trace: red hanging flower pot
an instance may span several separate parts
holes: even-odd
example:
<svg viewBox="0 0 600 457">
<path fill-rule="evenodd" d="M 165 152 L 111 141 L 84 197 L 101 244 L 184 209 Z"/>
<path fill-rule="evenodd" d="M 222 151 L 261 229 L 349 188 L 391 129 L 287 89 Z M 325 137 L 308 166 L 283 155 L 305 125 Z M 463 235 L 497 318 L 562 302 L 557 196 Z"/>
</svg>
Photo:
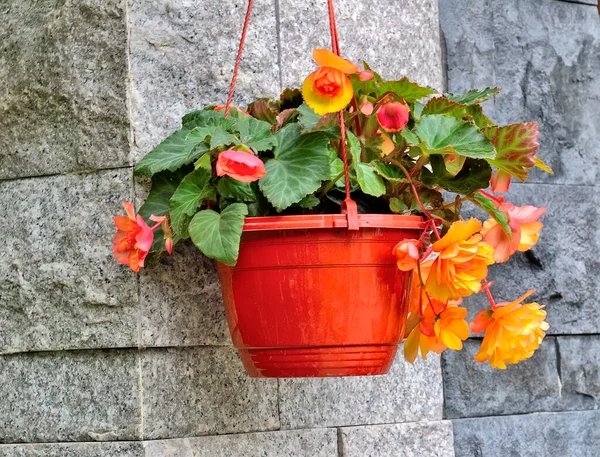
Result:
<svg viewBox="0 0 600 457">
<path fill-rule="evenodd" d="M 398 270 L 393 252 L 394 246 L 403 239 L 420 237 L 424 223 L 421 217 L 371 214 L 358 216 L 360 230 L 348 231 L 346 215 L 319 215 L 246 218 L 238 262 L 234 268 L 218 263 L 228 321 L 234 345 L 238 350 L 247 372 L 253 377 L 301 377 L 365 375 L 384 374 L 389 370 L 405 330 L 411 273 Z"/>
</svg>

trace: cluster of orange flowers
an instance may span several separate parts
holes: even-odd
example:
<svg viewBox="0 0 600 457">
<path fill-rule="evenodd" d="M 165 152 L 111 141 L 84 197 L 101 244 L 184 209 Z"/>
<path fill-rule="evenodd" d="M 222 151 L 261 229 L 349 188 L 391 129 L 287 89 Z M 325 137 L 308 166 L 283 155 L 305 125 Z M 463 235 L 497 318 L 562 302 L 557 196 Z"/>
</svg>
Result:
<svg viewBox="0 0 600 457">
<path fill-rule="evenodd" d="M 527 293 L 514 302 L 495 303 L 489 291 L 489 284 L 485 282 L 487 267 L 495 262 L 495 247 L 502 247 L 505 241 L 501 236 L 486 241 L 485 234 L 490 232 L 484 227 L 492 224 L 488 221 L 484 226 L 476 219 L 472 218 L 466 221 L 454 222 L 444 237 L 435 242 L 421 257 L 421 243 L 416 240 L 405 240 L 398 244 L 394 250 L 398 263 L 398 268 L 403 271 L 414 271 L 404 349 L 406 359 L 413 363 L 419 353 L 425 359 L 430 350 L 438 354 L 447 349 L 460 350 L 471 331 L 475 333 L 485 332 L 480 350 L 474 358 L 480 362 L 488 361 L 492 367 L 505 369 L 507 364 L 513 364 L 530 357 L 540 344 L 549 325 L 544 321 L 546 313 L 538 303 L 521 304 L 533 291 Z M 482 283 L 490 299 L 491 308 L 480 312 L 470 326 L 466 321 L 468 310 L 461 306 L 462 298 L 482 291 Z M 525 236 L 524 243 L 536 242 L 542 225 L 538 221 L 533 232 L 531 222 L 527 222 L 527 230 L 513 232 L 514 244 L 518 247 L 520 236 Z M 539 218 L 540 210 L 534 214 Z"/>
</svg>

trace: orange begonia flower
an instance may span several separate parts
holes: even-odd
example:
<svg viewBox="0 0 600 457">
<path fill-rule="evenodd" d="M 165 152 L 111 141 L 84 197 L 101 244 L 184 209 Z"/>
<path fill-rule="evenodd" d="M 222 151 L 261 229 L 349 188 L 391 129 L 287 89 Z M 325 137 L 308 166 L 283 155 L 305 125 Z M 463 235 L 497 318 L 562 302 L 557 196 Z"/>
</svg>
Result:
<svg viewBox="0 0 600 457">
<path fill-rule="evenodd" d="M 518 207 L 510 203 L 504 203 L 498 208 L 507 214 L 511 231 L 511 237 L 505 232 L 495 219 L 490 219 L 485 222 L 482 230 L 483 240 L 494 247 L 494 259 L 496 263 L 506 262 L 517 250 L 523 252 L 528 250 L 537 243 L 543 224 L 537 221 L 544 213 L 546 209 L 529 206 Z"/>
<path fill-rule="evenodd" d="M 466 308 L 455 306 L 448 306 L 445 310 L 441 312 L 434 324 L 435 334 L 442 343 L 450 349 L 455 350 L 461 350 L 463 345 L 462 342 L 468 338 L 469 334 L 469 326 L 465 319 L 468 313 Z"/>
<path fill-rule="evenodd" d="M 152 229 L 146 223 L 140 215 L 135 216 L 133 204 L 128 202 L 122 202 L 128 216 L 115 216 L 114 221 L 117 230 L 113 242 L 113 251 L 115 259 L 122 264 L 129 265 L 133 271 L 139 272 L 140 268 L 144 266 L 144 261 L 152 245 L 154 236 Z M 162 216 L 159 225 L 164 220 Z"/>
<path fill-rule="evenodd" d="M 520 304 L 535 291 L 531 290 L 513 302 L 498 303 L 495 309 L 490 309 L 480 312 L 471 324 L 471 329 L 477 333 L 486 331 L 479 351 L 475 356 L 475 360 L 482 362 L 488 361 L 493 368 L 506 369 L 506 364 L 515 364 L 532 356 L 545 336 L 549 326 L 545 321 L 546 313 L 538 303 Z"/>
<path fill-rule="evenodd" d="M 315 49 L 313 52 L 313 58 L 320 68 L 308 76 L 305 80 L 302 87 L 302 93 L 304 100 L 310 108 L 320 115 L 339 111 L 346 107 L 351 100 L 353 95 L 353 90 L 351 82 L 347 75 L 358 72 L 358 67 L 347 60 L 340 57 L 326 49 Z"/>
<path fill-rule="evenodd" d="M 479 292 L 481 288 L 481 280 L 487 276 L 487 266 L 493 264 L 493 247 L 489 244 L 482 241 L 482 236 L 478 233 L 481 229 L 481 222 L 471 217 L 471 220 L 454 222 L 445 236 L 432 245 L 433 251 L 439 254 L 433 262 L 426 283 L 426 291 L 433 297 L 443 302 L 452 299 L 456 299 Z"/>
<path fill-rule="evenodd" d="M 412 239 L 408 239 L 400 242 L 393 248 L 393 254 L 396 256 L 398 269 L 402 271 L 410 271 L 414 270 L 420 257 L 419 248 L 419 241 Z"/>
<path fill-rule="evenodd" d="M 243 182 L 252 182 L 258 180 L 267 174 L 262 160 L 257 157 L 252 153 L 248 153 L 243 151 L 231 150 L 226 150 L 219 154 L 216 165 L 216 172 L 218 176 L 226 175 L 236 180 Z"/>
</svg>

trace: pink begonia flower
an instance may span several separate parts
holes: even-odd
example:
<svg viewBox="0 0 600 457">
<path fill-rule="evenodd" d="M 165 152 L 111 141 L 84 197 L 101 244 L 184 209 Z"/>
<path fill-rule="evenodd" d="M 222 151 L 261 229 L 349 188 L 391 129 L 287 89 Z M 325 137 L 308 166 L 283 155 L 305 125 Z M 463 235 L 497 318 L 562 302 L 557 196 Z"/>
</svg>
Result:
<svg viewBox="0 0 600 457">
<path fill-rule="evenodd" d="M 359 80 L 363 82 L 367 81 L 373 78 L 373 72 L 369 70 L 363 70 L 358 72 Z"/>
<path fill-rule="evenodd" d="M 227 150 L 219 154 L 216 165 L 216 172 L 219 177 L 225 175 L 242 182 L 252 182 L 257 180 L 266 175 L 264 164 L 259 158 L 252 154 L 241 151 Z"/>
<path fill-rule="evenodd" d="M 406 104 L 399 102 L 388 102 L 390 103 L 385 103 L 377 110 L 377 118 L 380 125 L 387 132 L 397 132 L 403 129 L 409 121 L 409 109 Z"/>
<path fill-rule="evenodd" d="M 149 227 L 140 215 L 135 216 L 133 204 L 129 202 L 123 202 L 127 216 L 115 216 L 114 221 L 117 230 L 113 242 L 113 251 L 115 259 L 122 264 L 129 265 L 133 271 L 138 272 L 140 268 L 144 266 L 144 261 L 153 243 L 153 229 Z"/>
<path fill-rule="evenodd" d="M 397 267 L 402 271 L 412 271 L 417 265 L 420 255 L 418 246 L 419 242 L 413 239 L 408 239 L 400 242 L 394 247 L 393 252 L 397 260 Z"/>
<path fill-rule="evenodd" d="M 508 191 L 511 183 L 511 175 L 506 172 L 501 170 L 497 170 L 492 176 L 490 182 L 490 187 L 493 193 L 503 193 Z"/>
<path fill-rule="evenodd" d="M 524 252 L 528 250 L 537 243 L 543 224 L 537 220 L 545 213 L 546 208 L 537 208 L 533 206 L 526 206 L 518 207 L 511 203 L 504 203 L 498 208 L 507 214 L 512 234 L 512 239 L 507 235 L 495 219 L 489 219 L 485 221 L 481 232 L 484 241 L 490 244 L 494 247 L 494 259 L 496 263 L 506 262 L 512 254 L 518 251 Z"/>
<path fill-rule="evenodd" d="M 362 114 L 366 116 L 368 116 L 372 114 L 374 108 L 373 103 L 369 101 L 367 97 L 362 97 L 359 103 L 359 109 Z"/>
</svg>

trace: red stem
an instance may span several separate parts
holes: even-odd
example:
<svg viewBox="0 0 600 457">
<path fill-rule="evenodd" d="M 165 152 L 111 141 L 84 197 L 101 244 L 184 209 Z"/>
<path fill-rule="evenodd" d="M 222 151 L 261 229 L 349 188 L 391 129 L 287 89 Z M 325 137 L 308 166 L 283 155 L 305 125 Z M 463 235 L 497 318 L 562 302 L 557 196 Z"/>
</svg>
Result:
<svg viewBox="0 0 600 457">
<path fill-rule="evenodd" d="M 479 190 L 480 193 L 485 196 L 497 203 L 499 205 L 503 204 L 505 202 L 499 198 L 483 190 Z"/>
<path fill-rule="evenodd" d="M 485 291 L 489 301 L 492 309 L 495 310 L 497 307 L 496 303 L 494 299 L 490 290 L 490 287 L 493 283 L 493 281 L 489 281 L 485 280 L 481 288 Z"/>
</svg>

